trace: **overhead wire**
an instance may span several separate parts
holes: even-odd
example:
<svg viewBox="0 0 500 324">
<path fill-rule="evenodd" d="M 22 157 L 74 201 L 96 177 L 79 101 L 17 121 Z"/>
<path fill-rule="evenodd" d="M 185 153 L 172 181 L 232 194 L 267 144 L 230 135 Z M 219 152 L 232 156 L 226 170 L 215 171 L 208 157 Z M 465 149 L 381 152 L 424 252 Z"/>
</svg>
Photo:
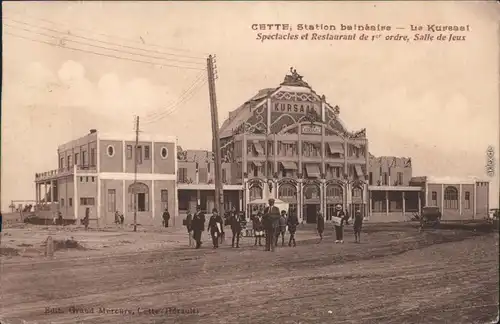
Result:
<svg viewBox="0 0 500 324">
<path fill-rule="evenodd" d="M 51 46 L 58 47 L 75 51 L 78 51 L 95 55 L 112 58 L 146 64 L 166 67 L 175 68 L 197 70 L 204 70 L 204 68 L 190 67 L 186 66 L 182 66 L 171 64 L 152 62 L 124 57 L 119 56 L 110 54 L 106 54 L 84 49 L 72 47 L 64 45 L 57 43 L 53 43 L 46 41 L 31 38 L 17 34 L 12 33 L 8 31 L 3 31 L 8 35 L 18 38 L 49 45 Z"/>
<path fill-rule="evenodd" d="M 198 82 L 194 89 L 191 90 L 185 97 L 180 100 L 174 105 L 168 108 L 162 113 L 155 117 L 155 118 L 147 120 L 143 123 L 147 124 L 150 124 L 161 120 L 175 112 L 183 103 L 191 99 L 197 92 L 200 88 L 206 84 L 208 80 L 204 78 L 202 82 L 201 79 L 200 80 L 201 82 Z"/>
<path fill-rule="evenodd" d="M 107 50 L 124 54 L 136 55 L 137 56 L 162 60 L 174 62 L 178 62 L 184 64 L 196 64 L 200 65 L 205 63 L 199 62 L 192 62 L 174 59 L 166 58 L 158 56 L 149 55 L 131 52 L 109 47 L 92 44 L 72 39 L 68 37 L 63 38 L 45 33 L 36 31 L 30 29 L 14 26 L 7 23 L 3 25 L 14 29 L 26 31 L 26 32 L 59 40 L 61 46 L 65 46 L 66 48 L 65 42 L 70 42 L 78 44 L 92 47 Z"/>
<path fill-rule="evenodd" d="M 171 47 L 149 43 L 149 41 L 147 45 L 144 41 L 142 42 L 137 40 L 119 36 L 115 35 L 105 34 L 107 33 L 97 32 L 89 29 L 78 27 L 70 26 L 66 23 L 57 22 L 39 17 L 38 17 L 10 9 L 12 10 L 8 10 L 15 15 L 24 17 L 29 19 L 43 22 L 48 23 L 54 26 L 65 26 L 69 27 L 74 30 L 78 30 L 90 33 L 95 35 L 104 36 L 109 38 L 113 38 L 129 42 L 148 46 L 163 49 L 180 52 L 193 53 L 193 54 L 197 53 L 201 55 L 205 56 L 209 54 L 208 52 L 194 51 L 194 50 Z"/>
<path fill-rule="evenodd" d="M 179 98 L 183 98 L 195 85 L 204 77 L 204 70 L 197 75 L 197 76 L 188 88 L 182 92 Z M 158 116 L 165 112 L 166 109 L 162 109 L 162 111 L 151 112 L 144 117 L 146 118 L 153 118 Z M 179 99 L 178 99 L 170 101 L 167 105 L 167 107 L 172 107 L 170 106 L 177 104 L 175 103 L 179 101 Z"/>
</svg>

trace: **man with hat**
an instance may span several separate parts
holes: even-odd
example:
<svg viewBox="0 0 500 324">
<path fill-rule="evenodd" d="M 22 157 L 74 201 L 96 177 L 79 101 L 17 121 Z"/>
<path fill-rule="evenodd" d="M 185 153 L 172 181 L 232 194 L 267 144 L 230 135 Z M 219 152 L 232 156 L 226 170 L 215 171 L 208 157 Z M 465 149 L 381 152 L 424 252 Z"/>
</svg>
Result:
<svg viewBox="0 0 500 324">
<path fill-rule="evenodd" d="M 200 248 L 202 243 L 201 240 L 201 236 L 205 226 L 205 216 L 203 212 L 201 210 L 201 206 L 197 205 L 196 212 L 193 217 L 191 225 L 191 228 L 193 232 L 193 237 L 196 242 L 196 249 Z"/>
<path fill-rule="evenodd" d="M 343 243 L 343 226 L 345 219 L 345 214 L 343 210 L 341 205 L 337 205 L 335 213 L 333 217 L 332 218 L 334 222 L 335 233 L 336 235 L 336 239 L 335 243 Z"/>
<path fill-rule="evenodd" d="M 265 210 L 263 220 L 264 226 L 266 233 L 266 251 L 275 251 L 275 245 L 276 241 L 275 240 L 277 231 L 279 227 L 280 211 L 278 207 L 274 206 L 275 201 L 272 197 L 269 201 L 269 206 Z"/>
</svg>

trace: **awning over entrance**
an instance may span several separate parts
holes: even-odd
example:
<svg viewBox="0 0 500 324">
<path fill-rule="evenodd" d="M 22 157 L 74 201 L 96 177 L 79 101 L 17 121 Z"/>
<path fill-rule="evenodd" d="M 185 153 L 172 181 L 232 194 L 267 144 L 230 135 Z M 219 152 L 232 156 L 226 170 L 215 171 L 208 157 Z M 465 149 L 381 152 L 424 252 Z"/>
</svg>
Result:
<svg viewBox="0 0 500 324">
<path fill-rule="evenodd" d="M 260 143 L 261 142 L 255 141 L 254 140 L 254 144 L 253 142 L 256 152 L 257 150 L 258 155 L 264 155 L 264 149 Z"/>
<path fill-rule="evenodd" d="M 366 177 L 365 176 L 362 169 L 360 165 L 355 165 L 355 170 L 357 177 L 362 178 Z"/>
<path fill-rule="evenodd" d="M 255 167 L 261 167 L 262 166 L 262 162 L 255 161 L 251 162 L 253 163 Z"/>
<path fill-rule="evenodd" d="M 331 142 L 327 143 L 331 154 L 335 154 L 337 153 L 344 154 L 344 150 L 343 145 L 342 143 L 334 142 Z"/>
<path fill-rule="evenodd" d="M 297 164 L 294 162 L 280 162 L 285 170 L 297 170 Z"/>
<path fill-rule="evenodd" d="M 306 164 L 306 169 L 307 177 L 312 178 L 319 178 L 321 174 L 321 172 L 318 164 Z"/>
</svg>

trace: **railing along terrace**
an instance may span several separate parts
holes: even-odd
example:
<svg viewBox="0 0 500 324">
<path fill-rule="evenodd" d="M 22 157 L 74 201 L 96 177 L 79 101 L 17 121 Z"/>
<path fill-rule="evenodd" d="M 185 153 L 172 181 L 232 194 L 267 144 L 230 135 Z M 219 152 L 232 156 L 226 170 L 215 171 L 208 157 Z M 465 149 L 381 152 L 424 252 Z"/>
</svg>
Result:
<svg viewBox="0 0 500 324">
<path fill-rule="evenodd" d="M 97 170 L 96 166 L 81 165 L 77 165 L 77 171 L 90 172 L 96 172 Z"/>
</svg>

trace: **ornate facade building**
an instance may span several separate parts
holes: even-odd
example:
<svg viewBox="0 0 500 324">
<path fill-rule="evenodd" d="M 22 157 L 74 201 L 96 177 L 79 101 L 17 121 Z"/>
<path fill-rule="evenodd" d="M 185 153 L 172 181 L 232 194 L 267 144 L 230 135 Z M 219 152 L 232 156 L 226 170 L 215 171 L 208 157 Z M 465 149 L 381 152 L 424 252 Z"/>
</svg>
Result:
<svg viewBox="0 0 500 324">
<path fill-rule="evenodd" d="M 317 211 L 322 211 L 329 220 L 337 203 L 350 211 L 357 207 L 365 212 L 368 201 L 368 142 L 365 129 L 354 132 L 349 131 L 340 118 L 340 108 L 328 103 L 324 95 L 317 94 L 294 69 L 278 87 L 260 90 L 255 96 L 231 113 L 220 129 L 222 154 L 227 163 L 231 163 L 236 177 L 235 182 L 240 182 L 243 190 L 243 204 L 246 208 L 252 200 L 273 197 L 288 202 L 290 206 L 290 213 L 296 213 L 298 217 L 306 222 L 313 222 Z"/>
</svg>

